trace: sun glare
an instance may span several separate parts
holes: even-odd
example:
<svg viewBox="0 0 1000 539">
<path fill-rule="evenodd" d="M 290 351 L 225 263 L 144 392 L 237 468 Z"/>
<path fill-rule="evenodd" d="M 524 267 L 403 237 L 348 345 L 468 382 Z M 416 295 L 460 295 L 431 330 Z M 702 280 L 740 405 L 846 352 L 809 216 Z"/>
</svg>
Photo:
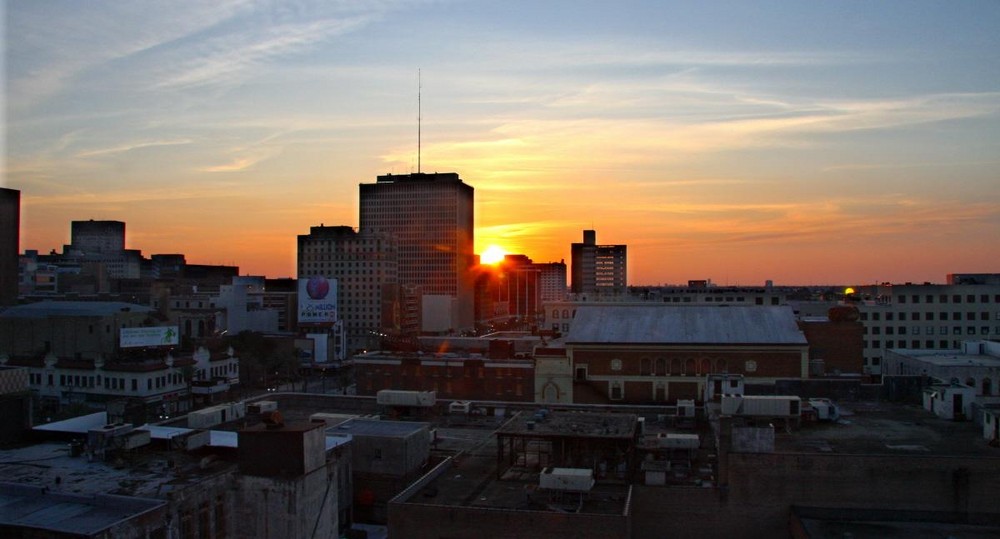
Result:
<svg viewBox="0 0 1000 539">
<path fill-rule="evenodd" d="M 495 245 L 490 245 L 480 255 L 480 263 L 493 265 L 501 262 L 506 254 L 506 251 L 500 247 Z"/>
</svg>

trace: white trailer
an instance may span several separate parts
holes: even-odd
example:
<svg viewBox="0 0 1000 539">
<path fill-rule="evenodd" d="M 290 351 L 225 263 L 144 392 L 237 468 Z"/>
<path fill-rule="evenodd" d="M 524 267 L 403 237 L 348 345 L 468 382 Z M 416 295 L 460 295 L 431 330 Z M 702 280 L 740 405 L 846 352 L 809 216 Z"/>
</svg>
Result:
<svg viewBox="0 0 1000 539">
<path fill-rule="evenodd" d="M 591 490 L 595 484 L 592 469 L 547 467 L 542 470 L 539 480 L 539 488 L 543 489 L 567 492 L 587 492 Z"/>
<path fill-rule="evenodd" d="M 245 406 L 243 402 L 227 403 L 198 410 L 189 413 L 187 417 L 188 428 L 206 428 L 230 421 L 243 418 L 245 415 Z"/>
<path fill-rule="evenodd" d="M 249 413 L 254 414 L 262 414 L 277 411 L 278 407 L 278 403 L 276 401 L 262 400 L 249 404 L 247 407 Z"/>
</svg>

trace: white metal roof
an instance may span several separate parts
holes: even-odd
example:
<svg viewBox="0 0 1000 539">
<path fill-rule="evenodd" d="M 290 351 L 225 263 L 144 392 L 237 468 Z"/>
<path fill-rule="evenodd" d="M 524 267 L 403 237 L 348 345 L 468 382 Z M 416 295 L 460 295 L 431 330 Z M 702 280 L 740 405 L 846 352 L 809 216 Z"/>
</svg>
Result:
<svg viewBox="0 0 1000 539">
<path fill-rule="evenodd" d="M 87 434 L 91 429 L 102 427 L 108 423 L 107 411 L 95 413 L 35 426 L 34 430 L 53 432 L 57 432 Z"/>
<path fill-rule="evenodd" d="M 669 305 L 633 306 L 602 306 L 578 306 L 569 334 L 565 338 L 567 344 L 760 344 L 807 345 L 807 340 L 797 326 L 793 310 L 786 306 L 675 306 Z"/>
</svg>

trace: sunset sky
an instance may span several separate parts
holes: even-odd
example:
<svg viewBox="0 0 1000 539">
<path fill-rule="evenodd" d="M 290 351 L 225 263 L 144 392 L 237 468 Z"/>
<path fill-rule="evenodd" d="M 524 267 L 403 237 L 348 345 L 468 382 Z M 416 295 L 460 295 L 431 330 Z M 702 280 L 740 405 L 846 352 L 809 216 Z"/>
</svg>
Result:
<svg viewBox="0 0 1000 539">
<path fill-rule="evenodd" d="M 294 276 L 296 236 L 319 224 L 358 226 L 358 186 L 384 174 L 416 170 L 418 69 L 422 75 L 423 172 L 456 172 L 476 190 L 476 252 L 494 244 L 541 262 L 565 260 L 584 229 L 596 228 L 598 242 L 629 244 L 629 284 L 681 283 L 708 278 L 719 284 L 864 284 L 879 281 L 941 282 L 948 272 L 1000 272 L 1000 1 L 723 2 L 447 1 L 158 1 L 5 1 L 5 186 L 22 191 L 22 249 L 59 250 L 69 241 L 70 220 L 105 219 L 127 222 L 127 246 L 150 254 L 183 252 L 191 263 L 240 265 L 241 273 Z"/>
</svg>

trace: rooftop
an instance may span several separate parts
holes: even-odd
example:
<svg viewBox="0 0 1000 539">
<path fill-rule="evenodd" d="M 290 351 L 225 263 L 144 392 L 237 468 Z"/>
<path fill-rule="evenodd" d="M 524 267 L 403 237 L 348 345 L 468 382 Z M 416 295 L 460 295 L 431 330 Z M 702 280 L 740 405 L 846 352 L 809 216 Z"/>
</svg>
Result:
<svg viewBox="0 0 1000 539">
<path fill-rule="evenodd" d="M 147 313 L 155 311 L 152 307 L 122 302 L 94 301 L 44 301 L 33 303 L 12 307 L 0 313 L 1 318 L 43 318 L 55 316 L 109 316 L 121 312 Z"/>
<path fill-rule="evenodd" d="M 794 313 L 790 307 L 752 306 L 684 306 L 662 305 L 612 306 L 586 305 L 578 307 L 569 333 L 565 338 L 566 344 L 610 344 L 617 343 L 646 344 L 731 344 L 806 345 L 807 341 L 797 325 Z"/>
<path fill-rule="evenodd" d="M 48 488 L 10 483 L 0 483 L 0 526 L 11 526 L 42 529 L 46 531 L 85 536 L 95 535 L 108 529 L 123 520 L 165 507 L 167 502 L 155 500 L 100 494 L 89 496 L 52 491 Z"/>
<path fill-rule="evenodd" d="M 879 402 L 860 402 L 856 403 L 838 403 L 841 413 L 841 420 L 831 423 L 810 423 L 789 432 L 777 427 L 775 433 L 775 451 L 780 452 L 866 454 L 898 454 L 903 455 L 1000 457 L 1000 451 L 988 446 L 987 440 L 983 439 L 981 428 L 970 421 L 958 422 L 940 418 L 918 406 Z"/>
<path fill-rule="evenodd" d="M 633 414 L 613 414 L 582 412 L 556 412 L 532 415 L 522 412 L 497 430 L 497 434 L 512 436 L 594 438 L 617 439 L 634 439 L 637 426 L 637 416 Z"/>
<path fill-rule="evenodd" d="M 892 352 L 900 356 L 941 367 L 956 367 L 960 366 L 979 367 L 1000 367 L 1000 357 L 983 354 L 966 354 L 958 350 L 893 349 Z"/>
<path fill-rule="evenodd" d="M 358 419 L 351 419 L 327 429 L 328 435 L 342 435 L 384 437 L 403 438 L 408 437 L 429 428 L 429 423 L 397 421 L 389 421 Z"/>
</svg>

